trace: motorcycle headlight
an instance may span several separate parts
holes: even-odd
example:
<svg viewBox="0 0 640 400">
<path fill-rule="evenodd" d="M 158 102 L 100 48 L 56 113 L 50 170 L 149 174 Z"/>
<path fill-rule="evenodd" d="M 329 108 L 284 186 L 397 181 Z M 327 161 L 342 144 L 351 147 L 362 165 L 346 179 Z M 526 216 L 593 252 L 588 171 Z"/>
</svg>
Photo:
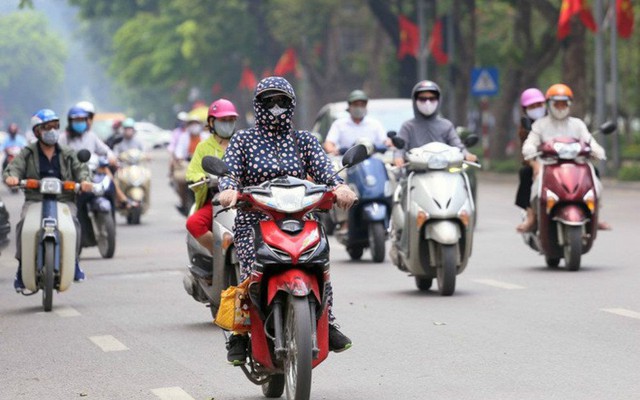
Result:
<svg viewBox="0 0 640 400">
<path fill-rule="evenodd" d="M 430 156 L 427 162 L 427 165 L 429 169 L 436 170 L 443 169 L 447 167 L 449 163 L 447 158 L 443 155 L 439 154 L 435 154 Z"/>
<path fill-rule="evenodd" d="M 48 179 L 46 178 L 41 180 L 40 185 L 40 193 L 45 194 L 62 194 L 62 182 L 57 179 Z"/>
<path fill-rule="evenodd" d="M 580 143 L 554 143 L 553 146 L 554 150 L 557 152 L 559 159 L 575 159 L 580 152 L 581 148 Z"/>
<path fill-rule="evenodd" d="M 260 203 L 268 206 L 278 211 L 286 213 L 293 213 L 301 210 L 315 203 L 322 197 L 323 193 L 316 193 L 308 195 L 305 195 L 306 190 L 304 186 L 290 187 L 292 188 L 272 187 L 271 190 L 271 196 L 257 194 L 253 194 L 253 198 Z"/>
</svg>

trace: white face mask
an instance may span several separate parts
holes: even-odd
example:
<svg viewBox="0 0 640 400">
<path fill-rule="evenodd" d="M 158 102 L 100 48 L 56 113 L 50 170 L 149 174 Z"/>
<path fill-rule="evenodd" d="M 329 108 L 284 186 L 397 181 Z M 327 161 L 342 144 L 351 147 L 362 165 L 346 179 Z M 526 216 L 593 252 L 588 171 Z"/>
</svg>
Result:
<svg viewBox="0 0 640 400">
<path fill-rule="evenodd" d="M 192 124 L 194 125 L 189 125 L 187 128 L 188 132 L 192 135 L 196 135 L 200 133 L 202 129 L 201 130 L 201 126 L 197 124 Z"/>
<path fill-rule="evenodd" d="M 551 102 L 549 109 L 550 112 L 553 117 L 560 120 L 564 119 L 568 117 L 570 112 L 570 107 L 568 106 L 565 108 L 561 110 L 557 109 Z"/>
<path fill-rule="evenodd" d="M 275 106 L 269 109 L 270 113 L 274 116 L 277 117 L 287 111 L 287 108 L 282 108 L 280 107 L 276 104 Z"/>
<path fill-rule="evenodd" d="M 214 130 L 216 134 L 222 138 L 229 138 L 233 135 L 235 128 L 235 121 L 230 121 L 226 122 L 218 120 L 214 120 Z"/>
<path fill-rule="evenodd" d="M 543 117 L 544 116 L 546 112 L 546 108 L 543 106 L 527 110 L 526 113 L 529 118 L 535 121 L 536 120 Z"/>
<path fill-rule="evenodd" d="M 41 134 L 41 138 L 40 140 L 44 143 L 51 146 L 57 143 L 57 142 L 59 138 L 59 131 L 55 129 L 49 129 L 51 130 L 43 131 Z"/>
<path fill-rule="evenodd" d="M 426 116 L 430 116 L 437 110 L 439 102 L 437 101 L 429 101 L 423 102 L 417 101 L 416 103 L 417 107 L 420 112 L 421 113 Z"/>
<path fill-rule="evenodd" d="M 354 119 L 362 119 L 366 116 L 367 112 L 367 111 L 366 107 L 357 107 L 353 106 L 355 107 L 350 107 L 349 111 L 351 115 Z"/>
</svg>

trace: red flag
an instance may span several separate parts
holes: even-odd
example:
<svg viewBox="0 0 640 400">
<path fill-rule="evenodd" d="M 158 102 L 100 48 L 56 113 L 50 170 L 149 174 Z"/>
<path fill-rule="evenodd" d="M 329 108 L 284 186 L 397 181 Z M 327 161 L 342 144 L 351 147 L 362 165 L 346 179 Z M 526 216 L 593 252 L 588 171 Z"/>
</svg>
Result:
<svg viewBox="0 0 640 400">
<path fill-rule="evenodd" d="M 431 53 L 435 60 L 438 65 L 444 65 L 448 63 L 448 54 L 444 51 L 443 42 L 443 26 L 442 19 L 438 19 L 434 25 L 432 34 L 429 41 L 429 48 Z"/>
<path fill-rule="evenodd" d="M 617 22 L 617 28 L 619 36 L 623 38 L 628 39 L 631 35 L 633 30 L 634 20 L 633 8 L 630 0 L 616 0 Z"/>
<path fill-rule="evenodd" d="M 584 4 L 584 0 L 563 0 L 562 3 L 558 24 L 557 37 L 560 39 L 564 39 L 570 32 L 570 19 L 576 14 L 578 14 L 580 19 L 585 26 L 593 32 L 597 31 L 597 25 L 590 9 Z"/>
<path fill-rule="evenodd" d="M 240 89 L 244 89 L 253 90 L 257 84 L 257 80 L 252 70 L 247 66 L 245 66 L 242 72 L 240 81 L 238 87 Z"/>
<path fill-rule="evenodd" d="M 298 70 L 296 68 L 297 60 L 296 53 L 294 49 L 290 47 L 283 54 L 278 61 L 273 71 L 274 75 L 279 76 L 283 76 L 289 73 L 294 73 Z"/>
<path fill-rule="evenodd" d="M 417 25 L 403 15 L 399 15 L 398 18 L 400 40 L 398 48 L 397 58 L 401 59 L 408 55 L 413 57 L 417 57 L 419 49 L 419 30 Z"/>
</svg>

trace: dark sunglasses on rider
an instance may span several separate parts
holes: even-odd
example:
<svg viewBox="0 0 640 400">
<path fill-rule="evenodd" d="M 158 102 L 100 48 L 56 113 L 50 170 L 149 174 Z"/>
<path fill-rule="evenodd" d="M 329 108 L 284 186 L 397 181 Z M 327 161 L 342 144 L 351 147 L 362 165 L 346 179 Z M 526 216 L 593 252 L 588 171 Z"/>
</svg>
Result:
<svg viewBox="0 0 640 400">
<path fill-rule="evenodd" d="M 259 100 L 265 108 L 269 109 L 277 105 L 282 108 L 288 108 L 291 106 L 292 102 L 291 98 L 283 94 L 275 93 L 267 94 L 260 97 Z"/>
</svg>

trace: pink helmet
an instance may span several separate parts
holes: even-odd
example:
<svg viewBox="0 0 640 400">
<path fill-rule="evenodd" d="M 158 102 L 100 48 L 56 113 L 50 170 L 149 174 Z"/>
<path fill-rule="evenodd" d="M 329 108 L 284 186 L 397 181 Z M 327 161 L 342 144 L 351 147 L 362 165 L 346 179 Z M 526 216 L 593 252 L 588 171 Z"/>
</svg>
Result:
<svg viewBox="0 0 640 400">
<path fill-rule="evenodd" d="M 521 93 L 520 103 L 522 107 L 527 107 L 533 104 L 538 103 L 545 103 L 545 97 L 543 93 L 539 89 L 535 88 L 529 88 Z"/>
<path fill-rule="evenodd" d="M 223 117 L 232 116 L 239 117 L 235 107 L 232 102 L 226 99 L 222 98 L 215 101 L 210 105 L 208 112 L 208 117 L 220 118 Z"/>
</svg>

